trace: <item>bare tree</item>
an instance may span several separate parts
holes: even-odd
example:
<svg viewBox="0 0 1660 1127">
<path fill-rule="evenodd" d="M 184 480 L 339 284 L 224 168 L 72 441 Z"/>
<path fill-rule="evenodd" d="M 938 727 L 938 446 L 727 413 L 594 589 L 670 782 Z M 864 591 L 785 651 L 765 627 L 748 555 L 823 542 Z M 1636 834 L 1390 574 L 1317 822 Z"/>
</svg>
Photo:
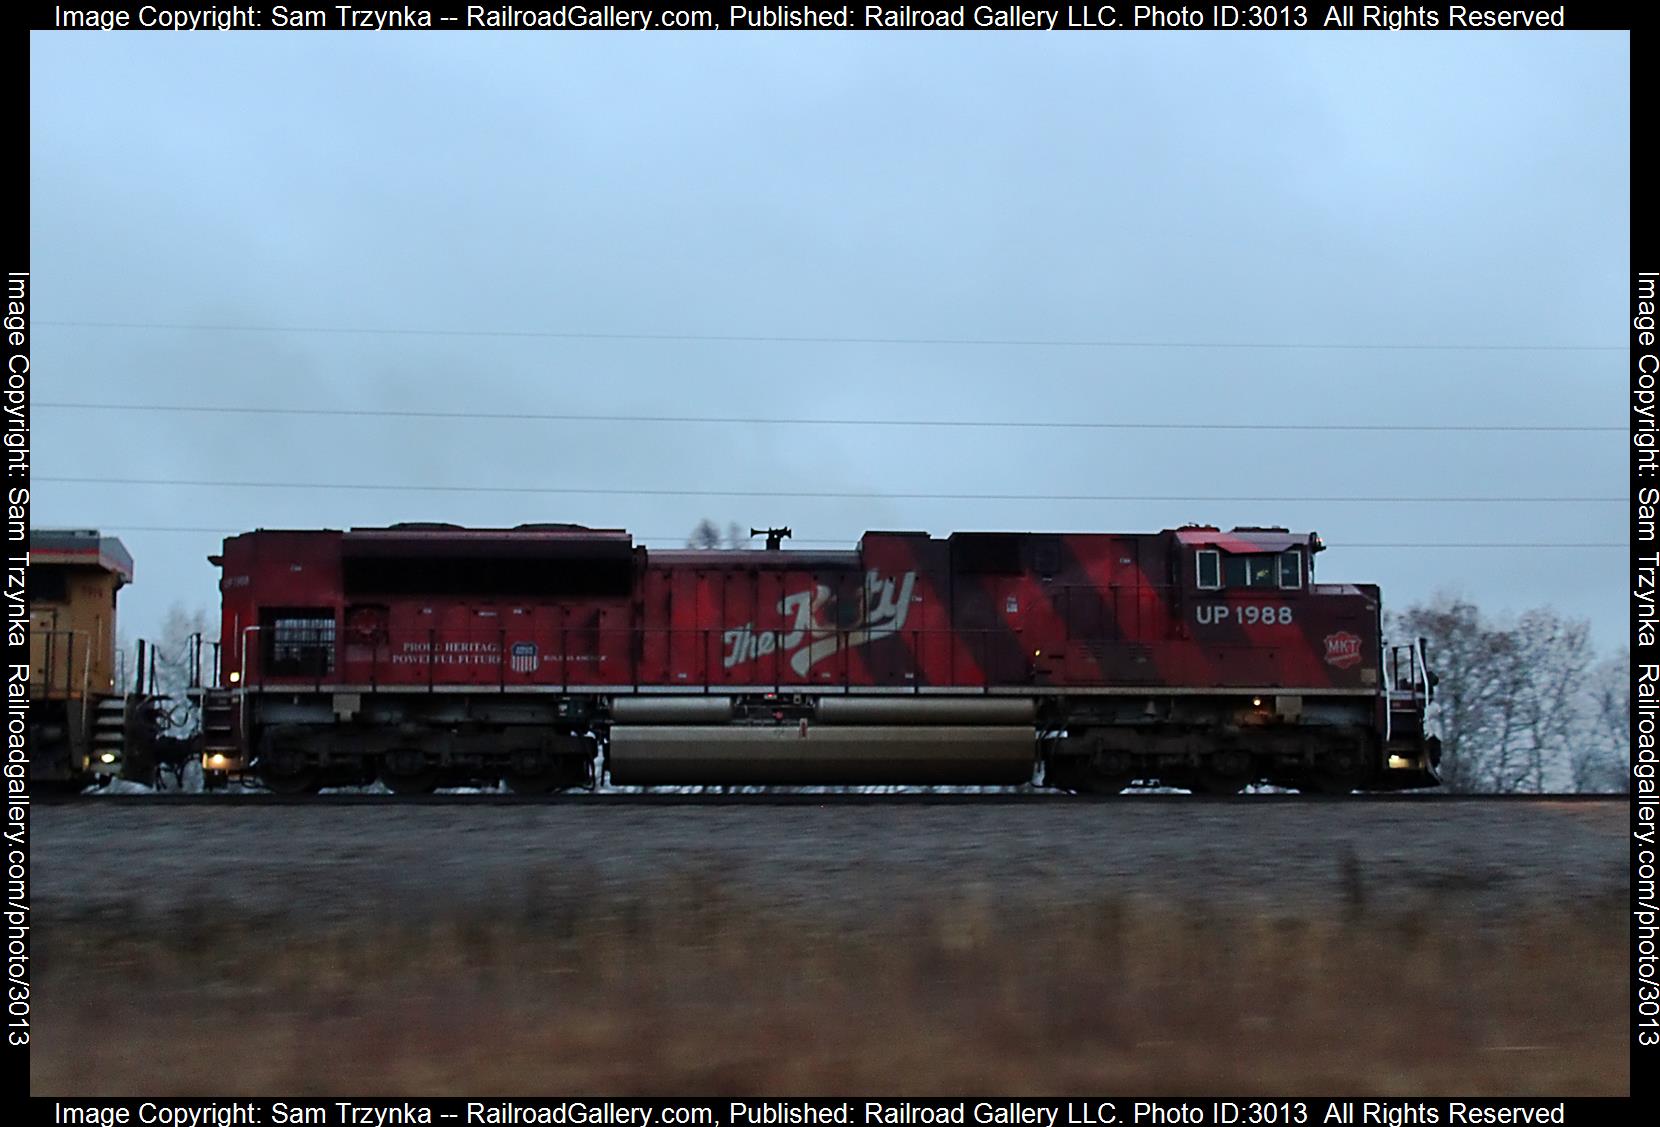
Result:
<svg viewBox="0 0 1660 1127">
<path fill-rule="evenodd" d="M 1595 666 L 1590 673 L 1591 715 L 1589 737 L 1578 745 L 1570 759 L 1574 790 L 1580 792 L 1624 792 L 1630 789 L 1629 737 L 1632 712 L 1630 649 L 1622 647 L 1618 653 Z"/>
<path fill-rule="evenodd" d="M 1523 662 L 1519 711 L 1528 752 L 1524 789 L 1538 793 L 1566 788 L 1573 783 L 1572 761 L 1577 750 L 1596 739 L 1589 673 L 1593 658 L 1587 621 L 1565 619 L 1548 610 L 1536 609 L 1522 615 L 1513 631 Z"/>
<path fill-rule="evenodd" d="M 199 725 L 196 708 L 187 695 L 198 640 L 212 640 L 206 611 L 199 607 L 188 612 L 181 603 L 174 603 L 165 614 L 159 638 L 154 644 L 154 681 L 149 690 L 154 695 L 165 698 L 174 734 L 185 736 L 193 734 Z"/>
<path fill-rule="evenodd" d="M 1532 758 L 1526 739 L 1523 695 L 1527 689 L 1527 657 L 1519 638 L 1510 632 L 1498 629 L 1482 629 L 1480 636 L 1486 656 L 1485 674 L 1489 689 L 1483 734 L 1485 746 L 1477 745 L 1471 751 L 1479 750 L 1472 765 L 1477 790 L 1489 793 L 1512 793 L 1525 789 Z"/>
<path fill-rule="evenodd" d="M 706 517 L 695 527 L 687 541 L 687 547 L 695 549 L 715 549 L 721 547 L 721 533 L 714 521 Z"/>
<path fill-rule="evenodd" d="M 118 693 L 125 694 L 132 688 L 135 657 L 135 647 L 124 629 L 119 629 L 116 638 L 115 667 L 113 671 L 114 681 L 113 689 Z"/>
<path fill-rule="evenodd" d="M 1598 728 L 1588 623 L 1564 618 L 1546 607 L 1527 611 L 1511 625 L 1486 621 L 1475 604 L 1444 595 L 1392 618 L 1392 632 L 1429 639 L 1429 662 L 1440 680 L 1432 716 L 1443 741 L 1442 782 L 1449 790 L 1479 792 L 1543 792 L 1579 786 L 1593 774 L 1594 748 L 1606 742 Z"/>
<path fill-rule="evenodd" d="M 687 541 L 687 547 L 695 549 L 717 549 L 721 548 L 740 549 L 748 546 L 750 538 L 738 523 L 729 521 L 723 533 L 717 524 L 711 519 L 706 517 L 695 527 Z"/>
<path fill-rule="evenodd" d="M 1481 758 L 1495 696 L 1494 686 L 1485 673 L 1491 666 L 1491 640 L 1483 631 L 1478 608 L 1469 602 L 1439 595 L 1431 604 L 1412 607 L 1392 619 L 1390 633 L 1398 637 L 1422 637 L 1428 639 L 1428 660 L 1439 678 L 1433 717 L 1439 729 L 1443 752 L 1441 767 L 1443 785 L 1454 792 L 1480 790 Z"/>
</svg>

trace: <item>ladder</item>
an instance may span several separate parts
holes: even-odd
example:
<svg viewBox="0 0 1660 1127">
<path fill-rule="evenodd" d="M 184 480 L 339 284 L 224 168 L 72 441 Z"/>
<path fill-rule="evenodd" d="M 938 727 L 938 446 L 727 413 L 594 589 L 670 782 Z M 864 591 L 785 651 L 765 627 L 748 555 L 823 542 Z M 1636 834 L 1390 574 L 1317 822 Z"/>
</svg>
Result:
<svg viewBox="0 0 1660 1127">
<path fill-rule="evenodd" d="M 201 693 L 201 750 L 204 762 L 213 755 L 221 755 L 234 764 L 240 755 L 240 745 L 237 702 L 231 691 L 208 689 Z"/>
<path fill-rule="evenodd" d="M 91 761 L 87 768 L 95 775 L 115 776 L 121 773 L 126 750 L 127 702 L 123 697 L 101 697 L 96 702 L 93 718 Z"/>
<path fill-rule="evenodd" d="M 1386 703 L 1385 726 L 1385 739 L 1414 739 L 1423 737 L 1425 715 L 1432 691 L 1427 667 L 1420 642 L 1407 645 L 1396 645 L 1387 648 L 1383 667 Z"/>
</svg>

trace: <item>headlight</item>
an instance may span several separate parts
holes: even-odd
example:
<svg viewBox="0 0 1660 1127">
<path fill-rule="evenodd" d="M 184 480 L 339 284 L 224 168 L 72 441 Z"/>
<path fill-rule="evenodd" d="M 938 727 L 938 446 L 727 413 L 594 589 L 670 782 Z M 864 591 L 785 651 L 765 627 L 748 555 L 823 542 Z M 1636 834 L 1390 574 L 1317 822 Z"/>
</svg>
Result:
<svg viewBox="0 0 1660 1127">
<path fill-rule="evenodd" d="M 209 768 L 216 769 L 220 769 L 225 767 L 227 763 L 226 757 L 222 754 L 216 753 L 207 757 L 206 764 Z"/>
<path fill-rule="evenodd" d="M 106 765 L 116 763 L 117 757 L 113 752 L 104 752 L 99 757 L 100 761 Z"/>
<path fill-rule="evenodd" d="M 240 682 L 241 676 L 240 672 L 232 671 L 229 675 L 229 680 L 232 685 L 236 684 Z"/>
</svg>

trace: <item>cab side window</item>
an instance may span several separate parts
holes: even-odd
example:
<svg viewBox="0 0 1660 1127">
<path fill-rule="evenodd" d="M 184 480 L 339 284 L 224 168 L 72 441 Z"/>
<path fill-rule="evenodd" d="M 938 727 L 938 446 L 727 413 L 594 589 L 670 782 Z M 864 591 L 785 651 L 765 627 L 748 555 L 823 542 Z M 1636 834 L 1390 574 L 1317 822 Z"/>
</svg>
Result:
<svg viewBox="0 0 1660 1127">
<path fill-rule="evenodd" d="M 1260 576 L 1261 570 L 1259 562 L 1260 557 L 1248 555 L 1233 554 L 1226 557 L 1224 564 L 1224 585 L 1229 588 L 1242 588 L 1261 585 L 1260 582 L 1253 582 L 1253 576 Z"/>
<path fill-rule="evenodd" d="M 1300 564 L 1288 565 L 1295 570 L 1289 570 L 1283 554 L 1254 553 L 1229 555 L 1223 561 L 1223 585 L 1228 588 L 1271 588 L 1300 587 Z"/>
<path fill-rule="evenodd" d="M 265 672 L 273 676 L 320 676 L 332 674 L 334 668 L 335 620 L 333 611 L 325 608 L 277 609 L 266 608 L 262 610 L 260 627 L 263 635 Z"/>
<path fill-rule="evenodd" d="M 1279 587 L 1286 589 L 1299 589 L 1303 586 L 1302 571 L 1302 554 L 1296 549 L 1288 549 L 1279 555 Z"/>
<path fill-rule="evenodd" d="M 28 600 L 31 605 L 38 603 L 49 604 L 62 604 L 68 602 L 67 567 L 55 565 L 35 565 L 29 569 L 27 582 Z"/>
<path fill-rule="evenodd" d="M 1196 552 L 1196 585 L 1200 590 L 1235 589 L 1301 589 L 1304 585 L 1302 552 L 1296 548 L 1277 553 L 1224 554 L 1215 549 L 1201 549 Z"/>
<path fill-rule="evenodd" d="M 1214 590 L 1222 587 L 1221 563 L 1220 552 L 1212 549 L 1201 549 L 1196 552 L 1196 565 L 1197 587 L 1202 590 Z"/>
</svg>

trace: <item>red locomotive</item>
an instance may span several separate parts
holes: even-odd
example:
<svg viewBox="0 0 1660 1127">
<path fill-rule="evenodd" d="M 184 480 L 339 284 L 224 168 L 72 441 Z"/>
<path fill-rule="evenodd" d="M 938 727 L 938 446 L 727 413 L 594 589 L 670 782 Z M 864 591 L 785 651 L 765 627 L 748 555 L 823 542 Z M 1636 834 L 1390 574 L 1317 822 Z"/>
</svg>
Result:
<svg viewBox="0 0 1660 1127">
<path fill-rule="evenodd" d="M 221 556 L 223 609 L 218 685 L 205 694 L 203 763 L 211 782 L 251 770 L 275 791 L 296 792 L 379 777 L 396 793 L 503 778 L 513 789 L 536 793 L 593 783 L 596 762 L 615 784 L 1018 784 L 1039 780 L 1066 789 L 1107 793 L 1137 782 L 1228 794 L 1256 781 L 1329 792 L 1433 786 L 1440 749 L 1423 722 L 1432 684 L 1420 643 L 1385 647 L 1376 586 L 1312 582 L 1319 537 L 1273 528 L 1188 527 L 1149 534 L 1101 534 L 868 532 L 853 551 L 784 550 L 778 529 L 764 550 L 646 550 L 624 532 L 553 524 L 491 530 L 411 524 L 345 531 L 257 531 L 226 539 Z"/>
</svg>

